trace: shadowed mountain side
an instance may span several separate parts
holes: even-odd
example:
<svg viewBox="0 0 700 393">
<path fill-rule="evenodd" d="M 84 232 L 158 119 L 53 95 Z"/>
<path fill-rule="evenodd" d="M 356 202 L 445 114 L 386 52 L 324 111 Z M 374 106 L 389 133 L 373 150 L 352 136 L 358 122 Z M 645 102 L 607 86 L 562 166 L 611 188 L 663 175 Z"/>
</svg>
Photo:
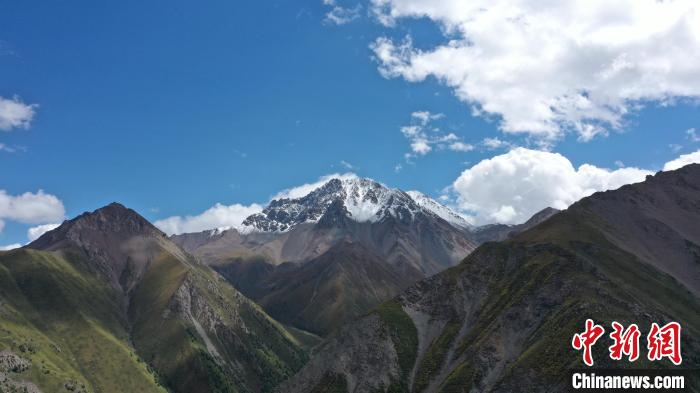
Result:
<svg viewBox="0 0 700 393">
<path fill-rule="evenodd" d="M 700 165 L 691 165 L 674 172 L 660 173 L 642 183 L 588 197 L 531 229 L 500 243 L 485 243 L 457 266 L 412 286 L 395 299 L 381 305 L 368 315 L 341 329 L 317 349 L 311 361 L 295 376 L 280 386 L 280 392 L 304 392 L 327 389 L 340 392 L 510 392 L 564 391 L 569 386 L 568 369 L 582 367 L 581 353 L 570 348 L 572 335 L 583 330 L 585 320 L 590 317 L 609 331 L 613 319 L 625 325 L 636 322 L 645 335 L 652 322 L 663 324 L 675 320 L 682 325 L 683 368 L 696 369 L 700 366 L 700 300 L 695 292 L 700 266 L 696 245 L 700 243 Z M 608 356 L 608 339 L 594 347 L 595 368 L 667 368 L 673 365 L 667 360 L 650 362 L 643 355 L 634 363 L 612 361 Z"/>
<path fill-rule="evenodd" d="M 425 277 L 427 273 L 441 271 L 469 253 L 473 245 L 469 229 L 455 226 L 435 215 L 419 211 L 406 220 L 401 220 L 390 214 L 376 222 L 358 222 L 349 217 L 339 201 L 330 204 L 317 222 L 300 224 L 288 231 L 279 233 L 257 232 L 242 234 L 235 230 L 215 231 L 173 236 L 174 240 L 191 249 L 200 260 L 212 266 L 223 275 L 239 290 L 262 305 L 272 316 L 289 325 L 321 335 L 325 335 L 345 322 L 365 313 L 382 301 L 389 299 L 411 284 Z M 557 211 L 546 209 L 521 226 L 502 226 L 513 234 L 544 220 Z M 327 296 L 319 300 L 310 296 L 320 289 Z M 291 262 L 279 263 L 286 256 Z"/>
<path fill-rule="evenodd" d="M 213 267 L 217 270 L 245 294 L 258 302 L 275 318 L 281 322 L 317 334 L 324 335 L 338 327 L 363 314 L 386 299 L 393 297 L 422 276 L 418 271 L 400 271 L 383 261 L 360 244 L 347 241 L 343 241 L 335 245 L 324 254 L 302 265 L 289 263 L 276 266 L 271 265 L 259 260 L 241 261 Z"/>
</svg>

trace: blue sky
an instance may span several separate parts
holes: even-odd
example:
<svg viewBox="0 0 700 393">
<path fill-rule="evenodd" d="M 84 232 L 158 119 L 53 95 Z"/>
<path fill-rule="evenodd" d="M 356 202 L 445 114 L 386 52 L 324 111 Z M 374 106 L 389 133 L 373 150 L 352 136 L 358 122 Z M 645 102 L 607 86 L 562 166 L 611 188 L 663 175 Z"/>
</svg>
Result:
<svg viewBox="0 0 700 393">
<path fill-rule="evenodd" d="M 61 199 L 67 217 L 119 200 L 153 220 L 176 215 L 196 215 L 215 204 L 263 203 L 280 190 L 313 181 L 329 173 L 351 171 L 403 189 L 417 189 L 438 198 L 467 169 L 485 159 L 508 152 L 506 147 L 491 150 L 483 145 L 484 138 L 498 138 L 511 144 L 560 153 L 576 167 L 585 163 L 612 170 L 622 165 L 657 171 L 677 156 L 700 149 L 687 130 L 700 127 L 696 93 L 667 94 L 676 101 L 648 99 L 641 109 L 633 109 L 617 127 L 603 125 L 608 132 L 583 143 L 577 133 L 565 131 L 544 143 L 541 134 L 530 132 L 504 133 L 502 113 L 475 116 L 468 101 L 454 92 L 460 87 L 445 81 L 440 71 L 432 70 L 425 79 L 416 81 L 396 70 L 379 70 L 392 66 L 377 53 L 377 39 L 384 36 L 397 46 L 409 36 L 414 50 L 428 51 L 460 33 L 445 33 L 445 17 L 427 12 L 419 18 L 401 15 L 401 2 L 374 1 L 381 6 L 395 9 L 396 20 L 389 23 L 371 15 L 373 4 L 314 0 L 241 2 L 213 1 L 205 4 L 183 1 L 153 2 L 131 1 L 100 3 L 86 1 L 42 2 L 28 1 L 0 3 L 0 97 L 36 107 L 31 122 L 0 131 L 0 189 L 10 196 L 42 190 Z M 472 150 L 456 151 L 436 142 L 425 156 L 411 152 L 410 142 L 400 128 L 421 122 L 411 115 L 419 110 L 443 115 L 428 124 L 430 139 L 452 134 Z M 46 222 L 6 218 L 0 244 L 25 243 L 27 228 Z M 327 15 L 335 8 L 348 21 L 342 24 L 333 23 Z"/>
</svg>

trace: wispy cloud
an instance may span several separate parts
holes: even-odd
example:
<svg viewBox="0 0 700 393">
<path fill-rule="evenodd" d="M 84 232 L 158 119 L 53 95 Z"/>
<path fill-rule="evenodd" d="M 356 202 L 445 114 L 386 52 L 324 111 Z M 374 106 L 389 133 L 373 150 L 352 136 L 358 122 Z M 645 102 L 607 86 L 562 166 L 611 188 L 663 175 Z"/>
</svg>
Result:
<svg viewBox="0 0 700 393">
<path fill-rule="evenodd" d="M 341 25 L 349 23 L 359 18 L 363 9 L 361 4 L 357 4 L 352 7 L 344 7 L 338 4 L 337 0 L 323 0 L 324 5 L 330 6 L 331 10 L 326 13 L 324 23 L 328 24 Z"/>
<path fill-rule="evenodd" d="M 428 111 L 416 111 L 411 114 L 411 121 L 409 125 L 401 127 L 401 131 L 404 136 L 409 142 L 411 151 L 405 154 L 406 161 L 419 156 L 423 156 L 435 150 L 450 150 L 460 152 L 467 152 L 473 150 L 474 146 L 463 141 L 456 134 L 451 132 L 447 133 L 442 131 L 434 122 L 444 118 L 444 114 L 440 113 L 432 113 Z"/>
<path fill-rule="evenodd" d="M 352 164 L 344 160 L 341 160 L 340 165 L 345 168 L 349 170 L 353 170 L 356 168 Z"/>
</svg>

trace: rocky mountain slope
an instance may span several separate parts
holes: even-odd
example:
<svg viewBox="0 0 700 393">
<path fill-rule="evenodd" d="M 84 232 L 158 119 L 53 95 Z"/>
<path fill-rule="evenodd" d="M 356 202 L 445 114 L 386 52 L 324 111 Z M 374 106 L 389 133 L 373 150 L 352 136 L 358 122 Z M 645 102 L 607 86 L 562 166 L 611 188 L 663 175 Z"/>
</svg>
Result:
<svg viewBox="0 0 700 393">
<path fill-rule="evenodd" d="M 198 262 L 137 213 L 118 204 L 111 205 L 65 222 L 24 248 L 0 253 L 0 352 L 7 358 L 18 358 L 27 363 L 27 368 L 6 367 L 0 372 L 12 385 L 26 383 L 41 391 L 140 392 L 170 391 L 247 392 L 269 391 L 280 381 L 290 375 L 304 363 L 306 356 L 294 338 L 255 304 L 243 296 L 214 271 Z"/>
<path fill-rule="evenodd" d="M 209 263 L 226 260 L 236 256 L 255 255 L 262 257 L 273 265 L 288 262 L 305 262 L 321 255 L 337 243 L 349 239 L 360 243 L 383 258 L 386 262 L 407 269 L 420 271 L 425 276 L 433 274 L 455 264 L 476 246 L 466 221 L 454 212 L 421 194 L 417 202 L 409 194 L 397 189 L 391 189 L 372 180 L 354 177 L 344 177 L 331 180 L 301 198 L 273 200 L 262 212 L 248 217 L 239 228 L 207 231 L 202 233 L 177 235 L 172 240 Z"/>
<path fill-rule="evenodd" d="M 352 177 L 331 180 L 301 198 L 273 200 L 263 212 L 247 218 L 241 228 L 173 236 L 173 240 L 224 275 L 246 295 L 257 301 L 277 320 L 324 336 L 334 328 L 364 313 L 384 300 L 394 296 L 413 282 L 454 265 L 476 247 L 468 223 L 457 214 L 419 193 L 409 194 L 397 189 L 391 189 L 371 180 Z M 310 296 L 292 307 L 289 300 L 303 294 Z M 312 293 L 322 293 L 326 297 L 314 298 Z M 304 310 L 297 309 L 304 304 Z"/>
<path fill-rule="evenodd" d="M 530 229 L 501 242 L 492 242 L 482 245 L 457 266 L 412 286 L 400 295 L 332 335 L 316 350 L 313 358 L 298 374 L 280 386 L 279 392 L 510 392 L 565 391 L 569 385 L 568 369 L 584 367 L 580 353 L 571 348 L 572 335 L 583 330 L 585 319 L 590 318 L 609 329 L 613 319 L 625 325 L 636 322 L 645 335 L 653 322 L 661 324 L 677 320 L 682 326 L 683 368 L 696 369 L 700 366 L 700 296 L 700 165 L 690 165 L 674 172 L 660 173 L 640 183 L 588 197 Z M 633 364 L 611 360 L 607 355 L 608 345 L 606 341 L 594 347 L 595 368 L 663 368 L 672 365 L 669 361 L 650 362 L 642 356 Z M 641 351 L 646 351 L 642 338 Z"/>
</svg>

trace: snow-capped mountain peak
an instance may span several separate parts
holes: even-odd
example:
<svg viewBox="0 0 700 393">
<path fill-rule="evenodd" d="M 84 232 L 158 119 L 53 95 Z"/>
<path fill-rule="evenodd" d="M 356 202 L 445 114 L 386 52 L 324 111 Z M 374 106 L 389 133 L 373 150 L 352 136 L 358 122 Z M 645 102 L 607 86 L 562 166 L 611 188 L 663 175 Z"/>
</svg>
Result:
<svg viewBox="0 0 700 393">
<path fill-rule="evenodd" d="M 381 219 L 385 211 L 397 203 L 404 204 L 412 201 L 407 195 L 397 190 L 390 189 L 373 180 L 363 178 L 346 176 L 342 178 L 334 178 L 302 197 L 293 199 L 285 198 L 273 200 L 262 212 L 249 217 L 243 222 L 242 227 L 252 227 L 259 231 L 272 232 L 284 232 L 299 224 L 311 222 L 318 222 L 331 204 L 337 201 L 341 202 L 350 218 L 358 222 L 377 221 Z"/>
<path fill-rule="evenodd" d="M 446 206 L 429 197 L 418 191 L 408 191 L 407 193 L 418 205 L 427 210 L 428 210 L 450 223 L 457 226 L 468 229 L 473 229 L 473 225 L 468 222 L 463 216 Z"/>
<path fill-rule="evenodd" d="M 341 205 L 345 215 L 356 222 L 375 222 L 391 216 L 403 221 L 412 219 L 419 212 L 434 214 L 455 225 L 464 228 L 469 228 L 469 224 L 455 212 L 422 194 L 415 192 L 411 195 L 400 190 L 387 187 L 373 180 L 354 176 L 343 176 L 339 178 L 332 178 L 301 198 L 282 198 L 273 200 L 262 212 L 250 216 L 242 223 L 240 231 L 285 232 L 300 224 L 318 222 L 333 204 L 336 208 Z"/>
</svg>

